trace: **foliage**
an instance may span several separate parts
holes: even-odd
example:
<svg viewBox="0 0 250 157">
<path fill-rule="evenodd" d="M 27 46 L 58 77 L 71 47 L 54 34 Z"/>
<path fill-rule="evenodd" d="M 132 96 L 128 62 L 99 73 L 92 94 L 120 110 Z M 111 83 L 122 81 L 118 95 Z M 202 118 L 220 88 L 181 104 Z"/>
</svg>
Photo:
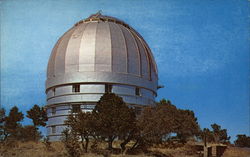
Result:
<svg viewBox="0 0 250 157">
<path fill-rule="evenodd" d="M 158 143 L 161 137 L 162 133 L 161 133 L 164 128 L 161 130 L 158 122 L 160 122 L 156 120 L 155 108 L 151 107 L 146 107 L 138 118 L 136 125 L 137 129 L 137 131 L 134 137 L 136 141 L 132 147 L 132 149 L 145 147 L 154 143 Z"/>
<path fill-rule="evenodd" d="M 219 143 L 229 143 L 230 138 L 231 137 L 227 135 L 227 129 L 221 129 L 221 126 L 217 124 L 213 123 L 215 124 L 212 124 L 211 126 L 213 130 L 212 132 L 214 136 L 214 142 Z"/>
<path fill-rule="evenodd" d="M 5 109 L 4 108 L 0 108 L 0 124 L 2 125 L 6 116 L 5 113 Z"/>
<path fill-rule="evenodd" d="M 69 115 L 67 120 L 65 122 L 69 128 L 70 128 L 71 132 L 76 132 L 74 133 L 78 134 L 81 139 L 82 148 L 87 152 L 88 148 L 89 140 L 91 136 L 94 137 L 95 137 L 95 122 L 94 122 L 92 114 L 89 112 L 80 112 L 74 115 L 73 114 Z"/>
<path fill-rule="evenodd" d="M 31 125 L 27 125 L 23 127 L 20 127 L 18 131 L 18 135 L 17 139 L 21 141 L 37 141 L 41 139 L 42 137 L 41 132 L 38 131 L 38 129 Z"/>
<path fill-rule="evenodd" d="M 112 144 L 115 138 L 121 137 L 124 138 L 133 127 L 135 123 L 135 114 L 132 108 L 129 108 L 125 103 L 122 98 L 118 96 L 113 93 L 105 93 L 100 99 L 95 107 L 93 111 L 93 116 L 95 117 L 96 125 L 96 133 L 100 136 L 105 139 L 107 139 L 109 149 L 112 149 Z"/>
<path fill-rule="evenodd" d="M 158 104 L 157 102 L 156 111 L 155 115 L 156 115 L 155 119 L 157 120 L 159 119 L 161 120 L 157 123 L 164 125 L 159 127 L 164 127 L 163 130 L 164 130 L 164 134 L 169 134 L 167 133 L 175 132 L 179 126 L 178 122 L 180 121 L 177 118 L 181 117 L 178 114 L 178 110 L 171 102 L 164 99 L 162 99 Z M 156 118 L 158 117 L 159 115 L 159 118 Z"/>
<path fill-rule="evenodd" d="M 70 134 L 77 134 L 80 139 L 83 150 L 84 149 L 87 153 L 89 141 L 91 137 L 96 140 L 103 140 L 108 143 L 109 149 L 112 149 L 112 144 L 114 139 L 118 138 L 123 141 L 120 145 L 123 152 L 127 143 L 131 141 L 134 134 L 136 117 L 133 109 L 128 107 L 121 98 L 116 95 L 112 93 L 108 93 L 103 95 L 93 111 L 94 112 L 77 112 L 79 113 L 69 115 L 65 122 L 70 130 Z"/>
<path fill-rule="evenodd" d="M 206 141 L 207 142 L 224 143 L 225 144 L 230 143 L 230 136 L 227 135 L 227 130 L 225 129 L 221 129 L 221 126 L 217 124 L 216 125 L 215 123 L 211 125 L 212 131 L 211 131 L 207 128 L 206 128 L 201 132 L 201 136 L 204 142 Z"/>
<path fill-rule="evenodd" d="M 24 141 L 37 141 L 42 137 L 41 134 L 36 127 L 38 125 L 45 125 L 44 124 L 40 122 L 42 121 L 38 122 L 39 121 L 40 120 L 35 120 L 36 122 L 33 124 L 38 124 L 35 126 L 27 125 L 22 127 L 21 122 L 25 116 L 23 114 L 15 105 L 10 111 L 7 117 L 5 114 L 5 110 L 3 109 L 0 110 L 0 138 L 2 141 L 7 140 L 11 141 L 15 140 Z M 34 105 L 35 110 L 31 111 L 30 113 L 38 112 L 42 113 L 41 110 L 37 110 L 35 106 Z M 36 113 L 37 115 L 40 113 Z"/>
<path fill-rule="evenodd" d="M 208 142 L 212 142 L 213 140 L 213 134 L 208 128 L 205 128 L 200 132 L 200 136 L 203 141 L 205 145 L 206 146 Z"/>
<path fill-rule="evenodd" d="M 2 108 L 0 110 L 0 141 L 3 141 L 5 137 L 5 134 L 4 123 L 6 115 L 5 114 L 5 110 L 6 109 Z"/>
<path fill-rule="evenodd" d="M 15 105 L 10 111 L 8 116 L 5 117 L 4 120 L 3 128 L 5 133 L 5 138 L 4 136 L 5 140 L 7 137 L 10 138 L 17 138 L 18 136 L 18 132 L 21 127 L 20 121 L 22 121 L 24 117 L 21 111 L 20 113 L 18 109 Z"/>
<path fill-rule="evenodd" d="M 65 129 L 62 133 L 62 141 L 64 144 L 65 148 L 67 152 L 70 157 L 80 157 L 81 153 L 80 145 L 78 136 L 75 132 L 71 132 L 69 129 Z"/>
<path fill-rule="evenodd" d="M 170 101 L 163 99 L 155 106 L 147 107 L 143 109 L 142 115 L 139 116 L 137 122 L 137 129 L 138 131 L 135 137 L 136 141 L 134 146 L 132 148 L 140 147 L 144 147 L 148 146 L 152 144 L 159 144 L 163 142 L 171 133 L 176 133 L 178 138 L 184 142 L 190 137 L 198 135 L 199 131 L 199 126 L 193 112 L 194 111 L 177 109 Z"/>
<path fill-rule="evenodd" d="M 162 129 L 162 127 L 164 128 L 164 132 L 163 132 L 165 135 L 171 133 L 176 133 L 178 138 L 184 142 L 186 142 L 186 141 L 188 137 L 197 136 L 200 130 L 198 123 L 193 111 L 189 110 L 184 110 L 176 108 L 170 101 L 167 101 L 164 99 L 160 101 L 156 107 L 157 109 L 157 113 L 155 114 L 159 117 L 158 115 L 160 115 L 161 119 L 159 123 L 160 123 L 165 126 L 161 126 Z"/>
<path fill-rule="evenodd" d="M 189 137 L 198 136 L 200 131 L 199 124 L 198 126 L 197 118 L 195 116 L 193 111 L 189 110 L 185 110 L 179 109 L 178 112 L 177 120 L 177 124 L 178 126 L 174 132 L 177 133 L 177 137 L 183 142 L 186 142 Z"/>
<path fill-rule="evenodd" d="M 31 119 L 32 119 L 33 123 L 34 126 L 36 127 L 40 126 L 44 126 L 46 125 L 46 121 L 48 120 L 46 111 L 45 110 L 42 106 L 41 109 L 38 105 L 34 105 L 28 112 L 27 110 L 27 117 Z"/>
<path fill-rule="evenodd" d="M 238 136 L 237 134 L 237 138 L 234 142 L 236 146 L 241 147 L 249 147 L 250 149 L 250 136 L 246 136 L 244 133 L 243 135 L 239 134 Z"/>
</svg>

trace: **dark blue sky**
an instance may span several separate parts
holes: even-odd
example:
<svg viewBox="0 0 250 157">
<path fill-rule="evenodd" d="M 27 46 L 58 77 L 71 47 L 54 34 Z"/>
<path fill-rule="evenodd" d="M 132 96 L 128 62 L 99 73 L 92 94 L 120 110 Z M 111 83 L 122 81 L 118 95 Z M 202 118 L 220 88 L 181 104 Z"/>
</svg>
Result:
<svg viewBox="0 0 250 157">
<path fill-rule="evenodd" d="M 249 2 L 245 0 L 150 0 L 114 0 L 110 1 L 102 0 L 91 1 L 83 0 L 27 0 L 23 1 L 17 0 L 0 0 L 1 12 L 1 103 L 7 110 L 16 104 L 24 112 L 34 104 L 45 105 L 45 84 L 47 63 L 51 50 L 59 37 L 77 22 L 100 10 L 106 15 L 117 17 L 136 29 L 148 43 L 155 57 L 158 67 L 160 84 L 166 87 L 158 91 L 158 99 L 165 98 L 171 100 L 173 104 L 180 108 L 190 109 L 194 111 L 202 128 L 208 127 L 213 123 L 217 123 L 228 129 L 228 133 L 235 139 L 235 134 L 245 134 L 250 135 L 250 76 L 250 61 L 249 30 L 250 26 L 249 19 Z M 26 119 L 24 123 L 30 123 Z"/>
</svg>

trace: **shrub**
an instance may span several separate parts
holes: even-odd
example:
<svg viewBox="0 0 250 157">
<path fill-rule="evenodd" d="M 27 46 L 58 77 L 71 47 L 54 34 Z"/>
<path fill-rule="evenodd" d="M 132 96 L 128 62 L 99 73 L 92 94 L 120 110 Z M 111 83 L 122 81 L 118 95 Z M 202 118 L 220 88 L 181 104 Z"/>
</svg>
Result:
<svg viewBox="0 0 250 157">
<path fill-rule="evenodd" d="M 237 135 L 237 138 L 234 142 L 236 146 L 241 147 L 250 147 L 250 136 L 246 136 L 245 134 L 243 135 L 239 135 L 241 134 Z"/>
</svg>

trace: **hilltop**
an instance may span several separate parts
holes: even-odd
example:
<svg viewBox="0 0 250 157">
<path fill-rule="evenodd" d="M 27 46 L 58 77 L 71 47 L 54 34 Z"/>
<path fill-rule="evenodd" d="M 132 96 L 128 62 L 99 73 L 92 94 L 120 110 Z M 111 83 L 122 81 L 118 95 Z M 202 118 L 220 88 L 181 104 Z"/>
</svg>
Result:
<svg viewBox="0 0 250 157">
<path fill-rule="evenodd" d="M 41 142 L 15 142 L 9 147 L 8 147 L 1 145 L 0 150 L 0 156 L 3 157 L 68 157 L 64 147 L 63 143 L 59 142 L 53 142 L 51 145 L 51 149 L 49 150 L 47 149 L 45 144 Z M 199 156 L 196 151 L 195 153 L 191 146 L 190 145 L 186 145 L 178 148 L 150 147 L 150 152 L 146 153 L 140 153 L 133 155 L 123 155 L 118 153 L 114 154 L 111 154 L 107 153 L 103 148 L 103 151 L 86 153 L 81 156 L 84 157 L 118 157 L 171 157 L 199 157 Z M 250 155 L 250 148 L 245 148 L 233 147 L 229 146 L 224 153 L 222 157 L 249 157 Z"/>
</svg>

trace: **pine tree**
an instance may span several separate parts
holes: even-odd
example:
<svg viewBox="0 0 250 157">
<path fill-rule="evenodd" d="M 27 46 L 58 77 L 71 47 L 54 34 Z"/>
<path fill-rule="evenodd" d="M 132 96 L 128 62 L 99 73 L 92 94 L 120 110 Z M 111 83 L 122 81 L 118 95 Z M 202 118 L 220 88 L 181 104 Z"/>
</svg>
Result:
<svg viewBox="0 0 250 157">
<path fill-rule="evenodd" d="M 41 134 L 38 130 L 38 126 L 46 126 L 46 121 L 48 120 L 46 112 L 44 108 L 42 107 L 37 106 L 39 105 L 35 105 L 28 111 L 27 112 L 26 118 L 27 117 L 31 119 L 32 119 L 33 125 L 35 127 L 28 127 L 21 129 L 24 130 L 28 131 L 32 134 L 29 135 L 32 136 L 33 140 L 36 141 L 41 138 L 40 134 Z"/>
<path fill-rule="evenodd" d="M 237 138 L 234 142 L 236 146 L 241 147 L 249 147 L 250 149 L 250 136 L 246 136 L 245 134 L 240 134 L 236 136 L 238 137 Z"/>
<path fill-rule="evenodd" d="M 108 140 L 108 148 L 112 150 L 112 144 L 115 139 L 119 137 L 124 137 L 129 131 L 135 123 L 135 115 L 133 109 L 129 108 L 125 103 L 122 98 L 113 93 L 105 93 L 98 102 L 93 111 L 93 114 L 95 118 L 97 127 L 96 130 L 99 135 Z"/>
<path fill-rule="evenodd" d="M 4 125 L 6 115 L 5 114 L 5 110 L 6 109 L 2 108 L 0 110 L 0 141 L 1 141 L 5 140 L 6 136 L 7 136 L 5 132 Z"/>
<path fill-rule="evenodd" d="M 70 128 L 71 132 L 73 132 L 79 135 L 81 142 L 82 147 L 85 151 L 87 153 L 89 141 L 91 136 L 95 138 L 95 122 L 91 113 L 89 112 L 80 112 L 75 115 L 69 115 L 66 121 L 65 122 L 68 126 Z"/>
<path fill-rule="evenodd" d="M 8 116 L 6 117 L 5 118 L 4 127 L 3 125 L 6 134 L 7 136 L 12 137 L 16 139 L 18 138 L 18 132 L 21 127 L 20 121 L 22 121 L 24 117 L 23 113 L 18 111 L 20 110 L 15 106 L 10 110 L 10 111 Z"/>
<path fill-rule="evenodd" d="M 31 119 L 32 119 L 33 125 L 37 128 L 39 126 L 46 126 L 46 121 L 48 120 L 46 112 L 44 108 L 42 107 L 37 106 L 39 105 L 35 105 L 28 111 L 27 112 L 27 117 Z"/>
</svg>

